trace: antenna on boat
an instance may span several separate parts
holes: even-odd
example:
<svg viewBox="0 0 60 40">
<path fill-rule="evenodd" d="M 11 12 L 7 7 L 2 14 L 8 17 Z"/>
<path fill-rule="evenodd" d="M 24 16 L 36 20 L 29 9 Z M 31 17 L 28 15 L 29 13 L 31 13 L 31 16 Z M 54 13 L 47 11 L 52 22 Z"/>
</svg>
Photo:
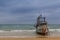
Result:
<svg viewBox="0 0 60 40">
<path fill-rule="evenodd" d="M 42 10 L 40 16 L 42 17 Z"/>
</svg>

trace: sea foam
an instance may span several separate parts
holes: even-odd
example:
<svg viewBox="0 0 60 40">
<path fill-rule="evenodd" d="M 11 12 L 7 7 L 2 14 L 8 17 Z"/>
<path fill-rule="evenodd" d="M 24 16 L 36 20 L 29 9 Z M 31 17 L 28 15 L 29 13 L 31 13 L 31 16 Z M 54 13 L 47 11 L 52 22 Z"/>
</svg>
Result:
<svg viewBox="0 0 60 40">
<path fill-rule="evenodd" d="M 33 32 L 37 30 L 8 30 L 10 31 L 4 30 L 0 30 L 0 32 Z M 56 31 L 60 32 L 60 29 L 49 29 L 49 31 Z"/>
</svg>

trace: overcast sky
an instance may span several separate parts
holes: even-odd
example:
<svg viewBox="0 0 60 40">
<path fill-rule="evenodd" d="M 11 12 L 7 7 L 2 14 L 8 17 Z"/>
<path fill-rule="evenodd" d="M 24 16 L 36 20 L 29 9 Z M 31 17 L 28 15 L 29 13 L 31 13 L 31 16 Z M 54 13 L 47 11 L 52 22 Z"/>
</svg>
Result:
<svg viewBox="0 0 60 40">
<path fill-rule="evenodd" d="M 33 25 L 36 21 L 37 16 L 39 16 L 41 14 L 46 17 L 47 20 L 49 24 L 60 24 L 60 0 L 0 0 L 0 24 L 12 24 L 10 23 L 15 24 L 29 24 L 33 23 Z"/>
</svg>

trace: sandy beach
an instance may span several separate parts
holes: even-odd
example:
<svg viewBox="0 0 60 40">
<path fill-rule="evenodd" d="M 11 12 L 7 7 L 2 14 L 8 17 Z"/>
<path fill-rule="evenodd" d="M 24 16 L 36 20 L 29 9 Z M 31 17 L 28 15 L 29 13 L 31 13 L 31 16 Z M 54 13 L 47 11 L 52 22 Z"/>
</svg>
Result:
<svg viewBox="0 0 60 40">
<path fill-rule="evenodd" d="M 60 40 L 60 31 L 56 29 L 57 30 L 50 30 L 49 34 L 44 36 L 36 34 L 35 30 L 27 30 L 29 31 L 25 30 L 18 30 L 8 31 L 4 31 L 0 30 L 0 40 Z"/>
<path fill-rule="evenodd" d="M 60 37 L 43 37 L 41 38 L 0 38 L 0 40 L 60 40 Z"/>
<path fill-rule="evenodd" d="M 60 32 L 58 31 L 53 31 L 55 30 L 51 31 L 50 31 L 49 35 L 41 36 L 43 35 L 37 35 L 33 29 L 33 31 L 31 30 L 27 31 L 27 30 L 20 31 L 22 30 L 16 31 L 17 30 L 13 31 L 0 31 L 0 40 L 60 40 Z"/>
</svg>

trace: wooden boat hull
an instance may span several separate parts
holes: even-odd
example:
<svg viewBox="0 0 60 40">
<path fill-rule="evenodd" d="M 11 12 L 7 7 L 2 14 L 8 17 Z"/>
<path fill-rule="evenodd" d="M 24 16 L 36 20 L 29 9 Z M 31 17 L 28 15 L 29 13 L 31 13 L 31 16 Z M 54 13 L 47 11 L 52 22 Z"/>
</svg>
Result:
<svg viewBox="0 0 60 40">
<path fill-rule="evenodd" d="M 48 33 L 49 32 L 44 33 L 38 32 L 35 33 L 42 35 L 47 35 Z"/>
<path fill-rule="evenodd" d="M 36 32 L 37 34 L 45 35 L 48 34 L 48 31 L 49 31 L 46 25 L 43 25 L 43 26 L 39 26 L 36 28 Z M 43 29 L 43 28 L 45 28 Z M 45 29 L 45 30 L 44 30 Z"/>
</svg>

